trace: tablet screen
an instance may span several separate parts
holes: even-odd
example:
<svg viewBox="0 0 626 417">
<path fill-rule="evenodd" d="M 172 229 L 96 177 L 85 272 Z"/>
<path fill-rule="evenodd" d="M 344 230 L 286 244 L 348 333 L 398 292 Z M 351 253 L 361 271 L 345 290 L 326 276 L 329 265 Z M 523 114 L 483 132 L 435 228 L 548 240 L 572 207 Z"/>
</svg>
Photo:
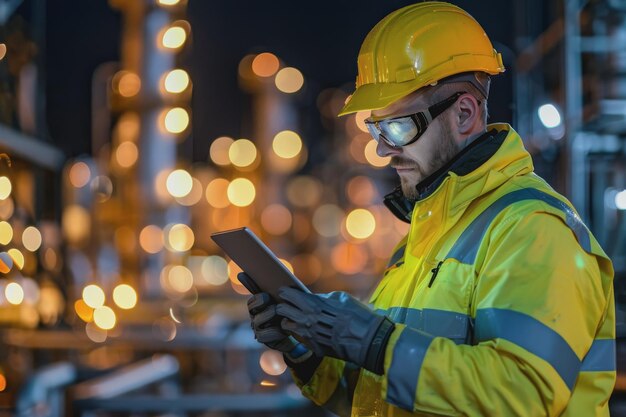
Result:
<svg viewBox="0 0 626 417">
<path fill-rule="evenodd" d="M 287 286 L 309 292 L 307 288 L 275 255 L 250 229 L 244 227 L 215 233 L 210 236 L 224 251 L 254 282 L 261 291 L 269 293 L 273 298 L 278 299 L 278 289 L 283 286 Z"/>
</svg>

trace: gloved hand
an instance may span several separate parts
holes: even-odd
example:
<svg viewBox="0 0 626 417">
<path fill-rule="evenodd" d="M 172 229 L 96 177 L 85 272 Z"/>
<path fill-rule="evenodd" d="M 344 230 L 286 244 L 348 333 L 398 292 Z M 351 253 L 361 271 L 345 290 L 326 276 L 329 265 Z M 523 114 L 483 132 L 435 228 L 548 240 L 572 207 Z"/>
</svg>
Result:
<svg viewBox="0 0 626 417">
<path fill-rule="evenodd" d="M 272 349 L 277 350 L 287 355 L 290 360 L 297 363 L 311 356 L 311 352 L 303 345 L 294 338 L 283 331 L 280 326 L 281 317 L 276 314 L 276 304 L 267 292 L 259 292 L 251 296 L 248 300 L 248 310 L 250 315 L 252 328 L 254 332 L 256 340 Z M 241 283 L 246 282 L 248 288 L 251 281 L 244 272 L 237 275 Z"/>
<path fill-rule="evenodd" d="M 279 290 L 279 297 L 286 302 L 276 305 L 276 313 L 284 318 L 281 323 L 281 327 L 294 335 L 311 349 L 318 357 L 330 356 L 351 362 L 380 375 L 383 373 L 385 349 L 390 336 L 395 327 L 394 323 L 386 317 L 375 313 L 366 306 L 345 292 L 334 292 L 327 294 L 308 294 L 292 288 L 284 287 Z"/>
</svg>

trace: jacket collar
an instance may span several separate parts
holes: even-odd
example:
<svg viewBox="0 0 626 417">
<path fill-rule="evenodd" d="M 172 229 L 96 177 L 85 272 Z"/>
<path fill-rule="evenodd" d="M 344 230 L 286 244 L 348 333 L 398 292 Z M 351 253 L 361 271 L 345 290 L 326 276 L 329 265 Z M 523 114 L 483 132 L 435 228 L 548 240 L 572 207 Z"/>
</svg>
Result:
<svg viewBox="0 0 626 417">
<path fill-rule="evenodd" d="M 521 170 L 528 171 L 533 171 L 532 159 L 524 147 L 520 137 L 508 124 L 493 124 L 488 126 L 487 132 L 479 137 L 438 170 L 417 184 L 418 198 L 414 202 L 405 198 L 399 186 L 384 197 L 384 203 L 397 218 L 410 224 L 412 212 L 415 206 L 432 195 L 437 193 L 445 179 L 451 176 L 458 177 L 455 199 L 457 204 L 472 200 L 497 186 Z"/>
</svg>

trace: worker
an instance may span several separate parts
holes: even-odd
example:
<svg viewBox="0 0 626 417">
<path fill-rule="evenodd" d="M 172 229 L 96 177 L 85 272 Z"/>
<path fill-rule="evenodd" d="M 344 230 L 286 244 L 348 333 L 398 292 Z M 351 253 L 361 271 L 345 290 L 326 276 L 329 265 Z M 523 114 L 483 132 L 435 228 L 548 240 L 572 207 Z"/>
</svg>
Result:
<svg viewBox="0 0 626 417">
<path fill-rule="evenodd" d="M 490 77 L 505 72 L 503 61 L 480 25 L 463 9 L 445 2 L 421 2 L 390 13 L 370 31 L 359 50 L 356 88 L 339 115 L 365 111 L 372 112 L 365 122 L 377 145 L 377 154 L 389 158 L 400 179 L 399 187 L 384 198 L 392 213 L 411 225 L 407 234 L 397 245 L 367 305 L 347 293 L 311 294 L 283 287 L 276 301 L 264 292 L 251 297 L 248 304 L 256 339 L 282 352 L 303 395 L 341 416 L 609 416 L 608 401 L 615 382 L 615 322 L 612 263 L 569 202 L 533 172 L 533 162 L 519 135 L 507 123 L 487 124 Z"/>
</svg>

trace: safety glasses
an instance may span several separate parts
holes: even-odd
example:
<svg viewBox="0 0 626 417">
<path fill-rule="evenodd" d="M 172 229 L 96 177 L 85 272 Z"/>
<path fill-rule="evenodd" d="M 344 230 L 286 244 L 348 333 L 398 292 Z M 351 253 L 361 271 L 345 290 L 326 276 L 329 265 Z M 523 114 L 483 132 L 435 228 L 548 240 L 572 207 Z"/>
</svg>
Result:
<svg viewBox="0 0 626 417">
<path fill-rule="evenodd" d="M 417 141 L 426 130 L 428 126 L 433 120 L 456 102 L 465 92 L 457 92 L 446 99 L 430 106 L 426 111 L 403 116 L 385 119 L 378 121 L 365 120 L 365 123 L 370 133 L 377 142 L 382 138 L 389 146 L 396 148 L 408 145 Z"/>
</svg>

